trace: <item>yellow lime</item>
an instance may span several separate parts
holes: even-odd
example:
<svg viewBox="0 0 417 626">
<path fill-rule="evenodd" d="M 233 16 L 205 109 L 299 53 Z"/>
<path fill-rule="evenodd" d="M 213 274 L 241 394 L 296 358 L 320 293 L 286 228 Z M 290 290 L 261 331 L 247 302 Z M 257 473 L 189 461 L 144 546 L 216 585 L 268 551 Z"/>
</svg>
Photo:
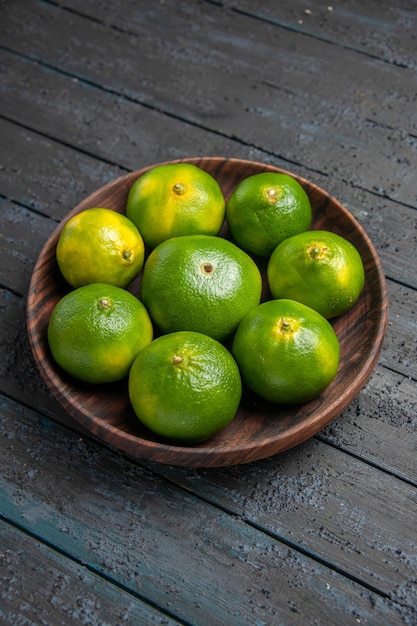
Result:
<svg viewBox="0 0 417 626">
<path fill-rule="evenodd" d="M 271 402 L 288 404 L 305 402 L 320 394 L 330 383 L 336 375 L 339 363 L 340 353 L 339 341 L 330 323 L 316 311 L 300 303 L 287 299 L 266 301 L 245 315 L 238 327 L 233 341 L 232 352 L 239 366 L 243 380 L 252 391 Z"/>
<path fill-rule="evenodd" d="M 268 257 L 279 243 L 290 236 L 309 229 L 312 219 L 312 212 L 309 198 L 304 189 L 296 179 L 287 174 L 274 172 L 264 172 L 247 177 L 238 184 L 226 205 L 226 217 L 234 242 L 249 253 L 263 257 Z"/>
<path fill-rule="evenodd" d="M 121 287 L 127 286 L 139 273 L 142 268 L 144 260 L 144 244 L 142 238 L 135 225 L 125 216 L 107 208 L 98 207 L 85 210 L 75 215 L 64 225 L 57 244 L 56 253 L 57 262 L 62 274 L 69 284 L 75 287 L 97 282 L 105 282 Z"/>
<path fill-rule="evenodd" d="M 137 179 L 130 189 L 127 202 L 126 214 L 137 226 L 147 246 L 151 249 L 167 239 L 178 236 L 196 234 L 217 235 L 223 225 L 225 214 L 225 200 L 220 186 L 212 176 L 197 166 L 187 163 L 178 163 L 157 166 L 149 170 Z"/>
<path fill-rule="evenodd" d="M 123 289 L 109 284 L 94 283 L 73 290 L 60 299 L 53 310 L 48 327 L 48 340 L 53 358 L 63 370 L 80 380 L 93 383 L 106 383 L 118 380 L 126 376 L 134 359 L 140 351 L 152 341 L 153 335 L 152 323 L 143 304 L 129 292 Z"/>
<path fill-rule="evenodd" d="M 239 405 L 242 389 L 240 374 L 237 365 L 229 351 L 221 344 L 210 337 L 199 333 L 184 331 L 165 335 L 157 338 L 136 357 L 129 374 L 129 395 L 134 411 L 141 422 L 158 435 L 184 443 L 193 443 L 207 440 L 224 428 L 233 420 Z"/>
<path fill-rule="evenodd" d="M 287 298 L 299 301 L 315 309 L 328 319 L 346 312 L 357 300 L 363 288 L 365 279 L 364 267 L 358 250 L 346 239 L 330 231 L 318 230 L 298 234 L 280 243 L 272 254 L 268 264 L 267 273 L 270 290 L 274 298 Z"/>
<path fill-rule="evenodd" d="M 182 330 L 201 332 L 221 341 L 231 335 L 246 312 L 259 304 L 261 296 L 262 280 L 260 272 L 256 264 L 247 254 L 232 243 L 220 237 L 201 235 L 193 235 L 169 239 L 158 246 L 149 256 L 144 266 L 141 297 L 152 319 L 162 332 L 167 333 Z"/>
</svg>

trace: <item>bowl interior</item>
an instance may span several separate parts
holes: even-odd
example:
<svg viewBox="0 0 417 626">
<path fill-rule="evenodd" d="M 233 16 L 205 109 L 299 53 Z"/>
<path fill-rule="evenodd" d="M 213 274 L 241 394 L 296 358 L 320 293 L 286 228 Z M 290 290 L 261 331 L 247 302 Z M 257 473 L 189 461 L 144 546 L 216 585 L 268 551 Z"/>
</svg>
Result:
<svg viewBox="0 0 417 626">
<path fill-rule="evenodd" d="M 152 166 L 126 175 L 97 190 L 71 211 L 47 241 L 35 265 L 28 294 L 27 321 L 30 342 L 37 365 L 50 390 L 73 417 L 97 437 L 132 457 L 148 459 L 168 464 L 201 467 L 230 465 L 244 463 L 268 457 L 298 444 L 315 434 L 339 415 L 350 403 L 367 381 L 375 365 L 381 349 L 387 325 L 387 295 L 385 281 L 378 256 L 370 240 L 358 222 L 340 203 L 314 184 L 290 172 L 265 164 L 235 159 L 213 158 L 197 158 L 182 160 L 197 165 L 215 177 L 227 199 L 240 181 L 250 175 L 267 171 L 283 172 L 291 175 L 301 183 L 310 197 L 313 210 L 313 228 L 329 230 L 341 235 L 353 243 L 361 254 L 365 269 L 366 279 L 363 291 L 355 306 L 349 312 L 331 321 L 341 344 L 341 359 L 337 376 L 323 393 L 308 403 L 292 406 L 273 405 L 245 390 L 236 418 L 228 427 L 208 442 L 191 446 L 177 446 L 158 438 L 139 423 L 129 403 L 126 380 L 110 385 L 96 386 L 81 383 L 62 372 L 52 359 L 47 342 L 47 328 L 51 312 L 57 301 L 71 289 L 61 276 L 55 258 L 55 249 L 63 224 L 74 214 L 91 207 L 105 207 L 124 213 L 129 189 L 135 180 Z M 128 288 L 138 294 L 140 276 Z M 265 262 L 259 265 L 265 279 Z M 263 298 L 269 298 L 266 285 Z M 226 225 L 221 235 L 228 236 Z"/>
</svg>

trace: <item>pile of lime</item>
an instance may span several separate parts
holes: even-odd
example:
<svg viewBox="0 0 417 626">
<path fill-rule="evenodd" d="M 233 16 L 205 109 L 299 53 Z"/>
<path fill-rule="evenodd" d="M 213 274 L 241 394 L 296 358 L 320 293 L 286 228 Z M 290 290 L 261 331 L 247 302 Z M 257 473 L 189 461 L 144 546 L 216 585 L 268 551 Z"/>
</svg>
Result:
<svg viewBox="0 0 417 626">
<path fill-rule="evenodd" d="M 340 343 L 329 319 L 343 314 L 355 304 L 364 286 L 365 275 L 361 256 L 352 243 L 334 232 L 311 229 L 312 210 L 308 194 L 296 178 L 286 173 L 268 172 L 248 176 L 238 183 L 227 201 L 216 179 L 201 168 L 186 162 L 151 167 L 132 184 L 123 213 L 104 207 L 94 207 L 74 215 L 63 224 L 56 250 L 57 265 L 71 288 L 56 304 L 48 325 L 48 341 L 53 358 L 66 373 L 86 383 L 106 384 L 127 378 L 129 399 L 136 417 L 156 435 L 182 444 L 205 441 L 226 427 L 237 414 L 244 386 L 268 401 L 281 404 L 305 403 L 323 392 L 336 376 L 340 359 Z M 263 286 L 260 263 L 266 264 L 267 298 Z M 135 291 L 131 282 L 142 272 L 140 287 Z M 228 227 L 228 236 L 219 235 L 225 223 Z"/>
</svg>

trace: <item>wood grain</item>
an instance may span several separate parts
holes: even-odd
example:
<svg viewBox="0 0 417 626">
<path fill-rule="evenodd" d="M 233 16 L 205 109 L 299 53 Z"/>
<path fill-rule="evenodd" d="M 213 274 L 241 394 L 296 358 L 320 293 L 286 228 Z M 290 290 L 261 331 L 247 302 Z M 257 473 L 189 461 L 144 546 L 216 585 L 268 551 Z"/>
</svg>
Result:
<svg viewBox="0 0 417 626">
<path fill-rule="evenodd" d="M 69 290 L 59 272 L 55 259 L 55 247 L 65 219 L 48 240 L 35 266 L 28 294 L 28 330 L 34 357 L 48 386 L 69 413 L 96 436 L 133 457 L 149 459 L 168 464 L 195 466 L 218 466 L 245 463 L 270 456 L 300 443 L 319 431 L 343 411 L 363 387 L 371 373 L 382 347 L 388 316 L 385 280 L 376 251 L 360 225 L 342 205 L 317 186 L 300 177 L 296 177 L 309 194 L 313 209 L 313 227 L 331 230 L 344 236 L 358 248 L 365 266 L 366 284 L 359 300 L 349 312 L 335 320 L 333 324 L 341 345 L 341 362 L 337 376 L 325 392 L 311 402 L 293 407 L 283 407 L 270 404 L 246 392 L 234 421 L 221 433 L 207 443 L 196 446 L 176 446 L 157 439 L 143 428 L 135 418 L 127 397 L 126 382 L 98 389 L 77 382 L 63 374 L 54 364 L 47 347 L 46 330 L 51 312 L 58 299 Z M 227 199 L 242 178 L 261 171 L 284 171 L 264 164 L 235 159 L 209 158 L 185 159 L 205 169 L 217 179 Z M 127 194 L 133 182 L 149 167 L 120 178 L 92 194 L 71 211 L 67 218 L 88 207 L 103 206 L 124 213 Z M 130 289 L 135 292 L 137 288 L 134 282 Z"/>
</svg>

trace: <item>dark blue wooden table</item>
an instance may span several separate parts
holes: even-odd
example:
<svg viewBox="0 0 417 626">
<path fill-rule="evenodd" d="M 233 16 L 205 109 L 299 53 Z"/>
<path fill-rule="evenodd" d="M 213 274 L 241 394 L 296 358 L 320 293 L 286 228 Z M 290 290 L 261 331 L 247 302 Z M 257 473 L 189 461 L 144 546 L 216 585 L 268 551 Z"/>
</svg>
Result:
<svg viewBox="0 0 417 626">
<path fill-rule="evenodd" d="M 351 624 L 417 624 L 417 399 L 416 395 L 417 237 L 417 5 L 411 0 L 368 2 L 338 0 L 332 6 L 317 1 L 101 0 L 0 0 L 0 519 L 0 622 L 7 624 L 127 624 L 260 625 Z M 128 458 L 92 437 L 53 399 L 39 373 L 30 350 L 26 328 L 26 299 L 32 270 L 43 245 L 62 218 L 90 192 L 128 172 L 165 160 L 205 155 L 242 158 L 273 164 L 308 178 L 342 202 L 365 228 L 380 256 L 387 281 L 390 303 L 390 320 L 384 346 L 372 376 L 354 401 L 334 422 L 302 445 L 270 458 L 249 464 L 215 469 L 177 467 Z"/>
</svg>

